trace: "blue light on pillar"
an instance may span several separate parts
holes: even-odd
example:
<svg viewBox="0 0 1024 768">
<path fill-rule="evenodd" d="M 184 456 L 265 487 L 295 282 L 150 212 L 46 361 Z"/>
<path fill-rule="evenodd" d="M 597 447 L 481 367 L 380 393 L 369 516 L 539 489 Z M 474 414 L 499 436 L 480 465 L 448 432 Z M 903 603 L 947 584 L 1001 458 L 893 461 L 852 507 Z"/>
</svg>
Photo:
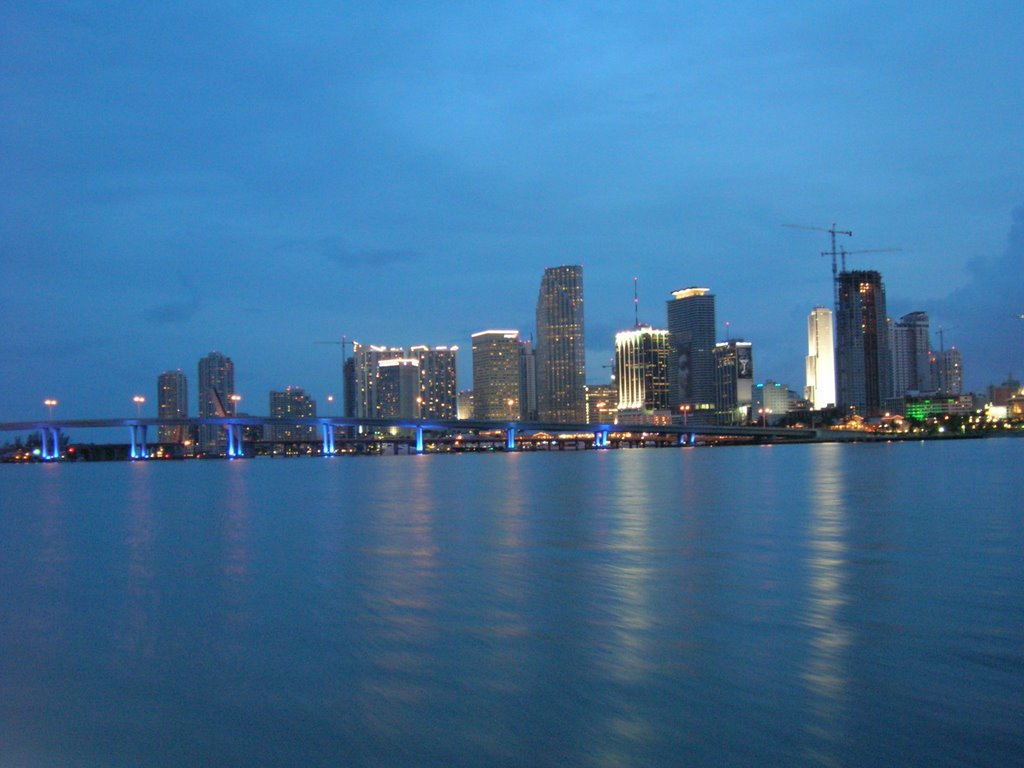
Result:
<svg viewBox="0 0 1024 768">
<path fill-rule="evenodd" d="M 335 442 L 335 427 L 332 423 L 328 426 L 329 434 L 329 446 L 330 454 L 333 455 L 336 453 Z"/>
<path fill-rule="evenodd" d="M 424 450 L 423 443 L 423 427 L 416 427 L 415 440 L 415 450 L 417 454 L 421 454 Z"/>
<path fill-rule="evenodd" d="M 226 425 L 227 435 L 227 454 L 229 458 L 233 458 L 237 457 L 236 444 L 236 425 L 232 424 Z"/>
<path fill-rule="evenodd" d="M 515 451 L 515 437 L 516 431 L 514 427 L 508 427 L 506 431 L 506 450 L 511 451 Z"/>
<path fill-rule="evenodd" d="M 322 440 L 322 455 L 326 456 L 330 454 L 329 446 L 328 429 L 328 425 L 325 423 L 321 424 Z"/>
<path fill-rule="evenodd" d="M 148 458 L 147 433 L 148 427 L 145 425 L 139 425 L 138 427 L 140 439 L 140 449 L 141 458 L 145 459 Z"/>
<path fill-rule="evenodd" d="M 595 432 L 595 438 L 594 442 L 595 448 L 608 448 L 608 440 L 609 430 L 603 429 Z"/>
<path fill-rule="evenodd" d="M 129 425 L 131 445 L 130 443 L 130 458 L 134 460 L 138 458 L 137 446 L 136 441 L 136 425 Z"/>
</svg>

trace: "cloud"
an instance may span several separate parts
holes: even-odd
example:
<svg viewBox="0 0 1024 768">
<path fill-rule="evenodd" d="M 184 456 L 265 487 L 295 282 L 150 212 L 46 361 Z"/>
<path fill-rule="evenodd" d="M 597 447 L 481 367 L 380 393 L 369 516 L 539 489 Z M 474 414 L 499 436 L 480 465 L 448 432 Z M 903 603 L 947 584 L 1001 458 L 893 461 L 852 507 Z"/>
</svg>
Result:
<svg viewBox="0 0 1024 768">
<path fill-rule="evenodd" d="M 342 266 L 364 266 L 386 267 L 414 261 L 419 257 L 418 253 L 410 249 L 392 248 L 355 249 L 347 248 L 341 238 L 332 236 L 313 239 L 288 241 L 278 246 L 278 251 L 289 256 L 321 257 Z"/>
<path fill-rule="evenodd" d="M 193 282 L 185 274 L 178 274 L 178 281 L 184 296 L 176 299 L 170 300 L 144 310 L 143 315 L 148 322 L 159 325 L 183 323 L 191 319 L 202 307 L 202 302 L 200 294 Z"/>
</svg>

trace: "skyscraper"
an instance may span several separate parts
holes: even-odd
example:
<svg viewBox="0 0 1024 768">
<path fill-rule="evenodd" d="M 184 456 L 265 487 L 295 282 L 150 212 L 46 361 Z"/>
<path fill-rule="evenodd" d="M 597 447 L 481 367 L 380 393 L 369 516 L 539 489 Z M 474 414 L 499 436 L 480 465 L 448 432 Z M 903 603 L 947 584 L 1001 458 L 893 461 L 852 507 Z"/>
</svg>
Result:
<svg viewBox="0 0 1024 768">
<path fill-rule="evenodd" d="M 518 419 L 520 412 L 520 348 L 518 330 L 488 330 L 472 334 L 473 398 L 473 414 L 475 419 L 494 420 Z"/>
<path fill-rule="evenodd" d="M 408 357 L 419 361 L 420 392 L 421 402 L 420 414 L 423 418 L 440 419 L 457 419 L 457 383 L 456 366 L 457 346 L 437 346 L 432 348 L 422 345 L 410 347 Z"/>
<path fill-rule="evenodd" d="M 891 395 L 899 399 L 909 392 L 929 392 L 935 390 L 932 381 L 930 358 L 929 319 L 927 312 L 918 311 L 904 315 L 892 326 L 892 352 L 893 390 Z"/>
<path fill-rule="evenodd" d="M 882 413 L 884 401 L 892 392 L 891 359 L 886 311 L 885 291 L 881 276 L 877 271 L 845 271 L 838 275 L 837 337 L 836 352 L 838 405 L 844 410 L 855 409 L 861 416 L 876 416 Z"/>
<path fill-rule="evenodd" d="M 959 395 L 962 391 L 963 382 L 962 359 L 960 351 L 955 347 L 950 348 L 939 352 L 936 356 L 937 380 L 939 392 L 946 395 Z"/>
<path fill-rule="evenodd" d="M 810 402 L 813 409 L 819 410 L 836 405 L 836 384 L 832 311 L 826 308 L 819 306 L 814 308 L 808 317 L 808 354 L 806 358 L 806 384 L 803 397 Z"/>
<path fill-rule="evenodd" d="M 531 340 L 519 340 L 519 369 L 520 419 L 526 421 L 536 421 L 538 416 L 536 351 L 533 347 Z"/>
<path fill-rule="evenodd" d="M 271 418 L 302 417 L 316 417 L 316 401 L 309 397 L 301 387 L 287 386 L 283 391 L 270 391 L 269 396 L 269 414 Z M 303 440 L 307 441 L 316 439 L 317 435 L 316 427 L 310 426 L 297 426 L 290 424 L 279 424 L 266 427 L 266 437 L 272 441 L 281 442 L 287 442 Z"/>
<path fill-rule="evenodd" d="M 160 418 L 188 418 L 188 403 L 187 378 L 180 369 L 161 373 L 158 377 L 157 411 Z M 158 440 L 162 443 L 171 443 L 182 444 L 188 436 L 188 431 L 186 427 L 178 426 L 160 426 L 158 430 Z"/>
<path fill-rule="evenodd" d="M 199 360 L 198 371 L 198 386 L 199 418 L 209 418 L 230 416 L 235 414 L 235 404 L 229 396 L 234 393 L 234 366 L 231 359 L 216 350 Z M 218 454 L 226 452 L 226 438 L 224 428 L 204 425 L 199 428 L 200 449 L 205 452 Z"/>
<path fill-rule="evenodd" d="M 615 336 L 615 366 L 617 390 L 617 422 L 623 424 L 641 424 L 670 423 L 672 416 L 669 399 L 668 374 L 668 330 L 656 330 L 646 325 L 629 330 L 620 332 Z"/>
<path fill-rule="evenodd" d="M 673 298 L 667 301 L 667 320 L 669 336 L 669 361 L 668 378 L 671 408 L 677 419 L 681 408 L 687 410 L 687 419 L 699 423 L 714 423 L 716 395 L 714 350 L 715 344 L 715 298 L 708 288 L 690 287 L 672 293 Z"/>
<path fill-rule="evenodd" d="M 415 419 L 420 417 L 422 401 L 420 385 L 420 360 L 413 358 L 391 358 L 378 362 L 377 397 L 377 410 L 379 418 L 400 418 Z"/>
<path fill-rule="evenodd" d="M 583 274 L 582 266 L 575 265 L 546 268 L 542 277 L 536 309 L 537 343 L 536 357 L 538 413 L 540 420 L 567 423 L 584 423 L 586 417 L 585 388 L 585 364 Z"/>
<path fill-rule="evenodd" d="M 741 424 L 749 420 L 753 391 L 753 374 L 752 343 L 741 340 L 731 340 L 716 344 L 714 351 L 717 422 L 723 425 Z"/>
</svg>

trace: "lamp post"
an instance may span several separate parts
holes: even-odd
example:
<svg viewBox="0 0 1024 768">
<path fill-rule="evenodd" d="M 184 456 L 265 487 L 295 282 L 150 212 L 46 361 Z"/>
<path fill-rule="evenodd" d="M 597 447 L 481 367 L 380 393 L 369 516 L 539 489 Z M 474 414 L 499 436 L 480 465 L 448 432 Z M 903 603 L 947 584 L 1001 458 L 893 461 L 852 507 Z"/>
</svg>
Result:
<svg viewBox="0 0 1024 768">
<path fill-rule="evenodd" d="M 140 395 L 135 395 L 132 399 L 135 404 L 137 413 L 137 418 L 141 416 L 141 407 L 145 401 L 145 397 Z"/>
<path fill-rule="evenodd" d="M 509 410 L 509 419 L 514 421 L 514 411 L 513 409 L 515 401 L 513 398 L 508 398 L 506 402 Z"/>
<path fill-rule="evenodd" d="M 242 401 L 242 396 L 238 394 L 230 394 L 229 399 L 233 406 L 233 413 L 230 415 L 237 415 L 238 411 L 238 403 Z"/>
<path fill-rule="evenodd" d="M 771 409 L 762 407 L 758 411 L 762 418 L 762 427 L 765 428 L 766 426 L 766 419 L 767 415 L 772 413 Z"/>
<path fill-rule="evenodd" d="M 48 408 L 49 417 L 48 417 L 51 421 L 53 417 L 53 408 L 58 405 L 58 401 L 52 398 L 48 398 L 43 401 L 44 406 Z"/>
<path fill-rule="evenodd" d="M 328 404 L 327 411 L 327 415 L 330 416 L 333 409 L 333 404 L 334 398 L 333 394 L 329 394 L 326 398 Z"/>
<path fill-rule="evenodd" d="M 692 407 L 690 404 L 684 404 L 679 407 L 683 414 L 684 420 L 684 428 L 688 425 L 688 414 Z"/>
</svg>

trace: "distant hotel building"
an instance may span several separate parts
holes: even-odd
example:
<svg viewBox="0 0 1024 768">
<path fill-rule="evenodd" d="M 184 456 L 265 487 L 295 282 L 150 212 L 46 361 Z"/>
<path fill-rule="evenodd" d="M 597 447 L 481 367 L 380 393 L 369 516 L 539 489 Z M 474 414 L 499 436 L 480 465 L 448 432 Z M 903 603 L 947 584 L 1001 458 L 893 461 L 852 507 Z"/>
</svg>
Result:
<svg viewBox="0 0 1024 768">
<path fill-rule="evenodd" d="M 884 402 L 892 391 L 892 361 L 889 346 L 889 330 L 887 326 L 885 291 L 881 276 L 877 271 L 845 271 L 838 275 L 838 300 L 836 324 L 837 339 L 836 352 L 838 406 L 845 411 L 853 409 L 861 416 L 881 416 Z"/>
<path fill-rule="evenodd" d="M 169 371 L 159 374 L 157 384 L 157 416 L 163 419 L 172 418 L 188 418 L 188 401 L 187 378 L 179 368 L 174 371 Z M 183 426 L 159 426 L 158 431 L 158 440 L 162 443 L 169 443 L 182 444 L 189 438 L 188 428 Z"/>
<path fill-rule="evenodd" d="M 921 311 L 917 311 L 905 315 L 892 325 L 892 356 L 893 386 L 892 396 L 899 398 L 910 392 L 923 393 L 930 392 L 935 389 L 932 379 L 930 356 L 930 334 L 928 313 Z"/>
<path fill-rule="evenodd" d="M 808 354 L 806 358 L 806 382 L 804 397 L 815 411 L 836 406 L 836 384 L 832 311 L 819 305 L 813 309 L 808 317 Z"/>
<path fill-rule="evenodd" d="M 199 360 L 198 371 L 199 418 L 210 418 L 232 416 L 235 412 L 235 404 L 230 397 L 235 391 L 234 366 L 231 358 L 215 351 Z M 199 426 L 199 449 L 205 453 L 222 454 L 226 452 L 226 441 L 225 430 L 219 426 Z"/>
<path fill-rule="evenodd" d="M 753 389 L 753 372 L 752 343 L 741 340 L 731 340 L 716 344 L 714 351 L 717 423 L 721 425 L 740 425 L 750 420 Z"/>
<path fill-rule="evenodd" d="M 668 342 L 669 332 L 648 327 L 640 327 L 620 332 L 615 336 L 615 363 L 617 394 L 617 422 L 621 424 L 671 424 L 672 415 L 669 399 L 668 370 L 669 347 Z"/>
<path fill-rule="evenodd" d="M 669 359 L 668 378 L 670 407 L 677 419 L 681 409 L 686 409 L 687 420 L 696 423 L 713 423 L 715 419 L 716 388 L 714 351 L 715 345 L 715 298 L 708 288 L 692 287 L 672 292 L 672 299 L 667 301 L 667 321 L 669 337 Z"/>
<path fill-rule="evenodd" d="M 584 423 L 586 416 L 585 393 L 585 353 L 584 332 L 583 267 L 577 265 L 545 268 L 539 292 L 536 311 L 537 348 L 536 353 L 538 414 L 540 420 L 565 423 Z"/>
<path fill-rule="evenodd" d="M 472 334 L 473 400 L 473 418 L 485 420 L 511 420 L 520 418 L 520 353 L 519 333 L 515 330 L 488 330 Z"/>
<path fill-rule="evenodd" d="M 419 379 L 420 413 L 423 418 L 440 419 L 457 419 L 457 399 L 458 395 L 456 369 L 458 346 L 443 346 L 429 347 L 420 345 L 409 348 L 409 358 L 417 360 L 419 364 Z"/>
<path fill-rule="evenodd" d="M 301 387 L 289 386 L 281 391 L 271 391 L 269 395 L 269 414 L 271 418 L 302 417 L 316 417 L 316 401 L 310 398 Z M 267 425 L 265 438 L 275 442 L 313 441 L 317 436 L 317 428 L 310 426 L 297 426 L 289 424 Z"/>
</svg>

